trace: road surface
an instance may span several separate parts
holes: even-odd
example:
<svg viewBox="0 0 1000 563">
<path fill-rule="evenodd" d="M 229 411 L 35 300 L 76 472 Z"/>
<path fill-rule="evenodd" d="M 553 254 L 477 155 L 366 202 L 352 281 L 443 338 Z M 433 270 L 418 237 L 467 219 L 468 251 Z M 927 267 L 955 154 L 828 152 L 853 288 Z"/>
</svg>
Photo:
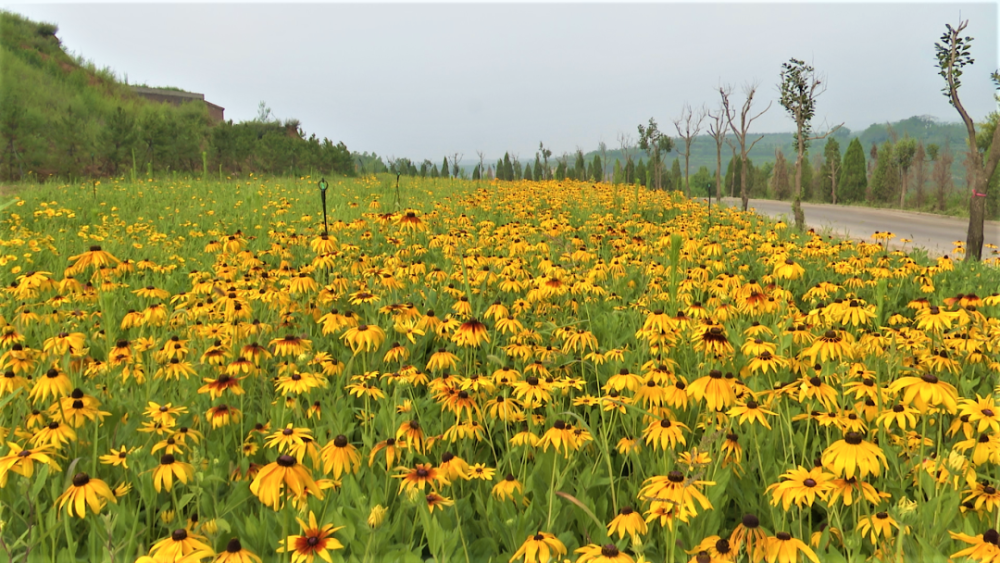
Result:
<svg viewBox="0 0 1000 563">
<path fill-rule="evenodd" d="M 919 246 L 927 250 L 928 254 L 938 256 L 954 253 L 955 241 L 966 241 L 968 219 L 913 212 L 852 206 L 808 203 L 802 202 L 807 226 L 821 232 L 828 229 L 831 235 L 873 242 L 872 235 L 877 231 L 894 233 L 896 238 L 890 240 L 890 249 L 903 246 L 898 240 L 902 238 L 913 240 L 907 247 Z M 751 199 L 748 206 L 761 214 L 776 218 L 786 216 L 786 220 L 790 225 L 794 220 L 791 209 L 791 202 Z M 1000 222 L 987 221 L 984 227 L 985 243 L 1000 246 Z M 726 206 L 739 207 L 741 201 L 737 198 L 722 198 Z M 984 247 L 983 258 L 997 256 L 1000 251 Z"/>
</svg>

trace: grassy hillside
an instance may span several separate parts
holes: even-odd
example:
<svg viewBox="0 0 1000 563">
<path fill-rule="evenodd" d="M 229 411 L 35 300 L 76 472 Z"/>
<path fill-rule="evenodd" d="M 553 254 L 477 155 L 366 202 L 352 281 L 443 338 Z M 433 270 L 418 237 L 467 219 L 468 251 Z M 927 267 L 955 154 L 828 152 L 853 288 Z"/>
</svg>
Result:
<svg viewBox="0 0 1000 563">
<path fill-rule="evenodd" d="M 34 22 L 10 12 L 0 11 L 0 180 L 22 181 L 114 175 L 148 175 L 178 172 L 261 172 L 287 174 L 331 173 L 354 174 L 354 165 L 346 145 L 314 137 L 304 139 L 297 120 L 226 123 L 214 126 L 204 104 L 194 102 L 176 106 L 149 101 L 136 95 L 129 86 L 118 81 L 111 69 L 98 69 L 94 64 L 68 54 L 58 38 L 56 25 Z"/>
</svg>

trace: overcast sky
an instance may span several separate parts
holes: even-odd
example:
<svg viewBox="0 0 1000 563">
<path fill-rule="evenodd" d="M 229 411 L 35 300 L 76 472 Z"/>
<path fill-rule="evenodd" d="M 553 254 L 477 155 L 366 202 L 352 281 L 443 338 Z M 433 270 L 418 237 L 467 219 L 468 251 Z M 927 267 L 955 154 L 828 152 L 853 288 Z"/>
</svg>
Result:
<svg viewBox="0 0 1000 563">
<path fill-rule="evenodd" d="M 263 99 L 278 118 L 298 118 L 307 133 L 345 142 L 351 150 L 440 162 L 442 155 L 460 152 L 470 161 L 478 149 L 494 160 L 506 150 L 529 159 L 541 140 L 556 153 L 595 149 L 600 140 L 615 148 L 619 132 L 636 133 L 636 126 L 653 116 L 669 134 L 684 103 L 717 107 L 719 84 L 740 86 L 759 81 L 759 108 L 775 103 L 754 125 L 759 132 L 792 131 L 793 124 L 776 101 L 780 66 L 791 57 L 807 60 L 825 77 L 828 89 L 818 102 L 818 122 L 842 123 L 858 132 L 873 123 L 926 115 L 957 122 L 957 114 L 940 93 L 942 82 L 935 68 L 934 45 L 947 23 L 969 18 L 976 64 L 963 75 L 962 100 L 977 120 L 996 108 L 989 75 L 997 66 L 997 7 L 994 3 L 904 4 L 527 4 L 19 4 L 4 2 L 4 6 L 32 19 L 56 23 L 64 47 L 135 82 L 205 93 L 206 99 L 224 107 L 227 120 L 253 119 Z"/>
</svg>

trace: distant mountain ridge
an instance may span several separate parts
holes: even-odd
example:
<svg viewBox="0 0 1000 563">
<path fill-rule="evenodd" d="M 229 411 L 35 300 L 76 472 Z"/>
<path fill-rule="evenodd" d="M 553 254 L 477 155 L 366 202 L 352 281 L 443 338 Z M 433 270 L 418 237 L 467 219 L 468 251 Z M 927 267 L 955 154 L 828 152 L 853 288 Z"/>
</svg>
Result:
<svg viewBox="0 0 1000 563">
<path fill-rule="evenodd" d="M 879 146 L 895 134 L 898 140 L 908 136 L 925 145 L 937 144 L 942 152 L 949 149 L 955 157 L 952 167 L 953 179 L 957 182 L 964 182 L 964 153 L 967 149 L 967 134 L 963 124 L 956 122 L 944 122 L 931 116 L 923 115 L 889 123 L 876 123 L 857 133 L 844 126 L 832 135 L 839 143 L 842 156 L 852 138 L 859 137 L 867 160 L 873 144 Z M 794 161 L 795 152 L 794 133 L 752 133 L 748 134 L 748 143 L 763 135 L 748 156 L 756 167 L 768 162 L 775 163 L 775 149 L 780 149 L 788 160 Z M 716 141 L 707 135 L 699 135 L 691 147 L 690 174 L 694 175 L 701 166 L 705 166 L 713 175 L 716 167 Z M 615 159 L 626 161 L 619 147 L 614 148 L 609 144 L 606 154 L 609 161 L 613 163 Z M 723 172 L 734 153 L 728 144 L 723 144 L 722 159 Z M 821 154 L 826 139 L 812 142 L 809 155 Z M 635 147 L 630 151 L 634 159 L 649 159 L 645 152 Z M 683 168 L 683 157 L 676 150 L 665 157 L 668 163 L 679 157 Z M 593 150 L 584 154 L 589 163 L 599 151 Z M 676 148 L 683 150 L 683 141 L 673 136 Z M 737 156 L 740 148 L 731 134 L 728 139 L 737 147 Z"/>
</svg>

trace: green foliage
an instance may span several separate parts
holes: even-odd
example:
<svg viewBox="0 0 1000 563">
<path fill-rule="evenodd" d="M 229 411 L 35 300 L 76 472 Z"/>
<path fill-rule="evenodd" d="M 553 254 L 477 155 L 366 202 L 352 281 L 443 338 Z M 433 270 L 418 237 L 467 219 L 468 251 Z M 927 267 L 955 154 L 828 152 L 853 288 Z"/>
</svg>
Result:
<svg viewBox="0 0 1000 563">
<path fill-rule="evenodd" d="M 442 163 L 440 170 L 440 178 L 449 178 L 449 167 L 447 157 L 444 157 Z"/>
<path fill-rule="evenodd" d="M 603 167 L 601 159 L 599 155 L 594 155 L 591 165 L 591 180 L 595 182 L 599 182 L 603 181 Z"/>
<path fill-rule="evenodd" d="M 714 173 L 709 170 L 707 166 L 701 166 L 696 173 L 690 177 L 690 181 L 692 197 L 705 197 L 709 192 L 707 187 L 711 185 L 711 192 L 714 197 Z"/>
<path fill-rule="evenodd" d="M 772 196 L 777 199 L 786 200 L 791 196 L 791 185 L 789 179 L 794 172 L 785 158 L 780 149 L 776 153 L 776 159 L 773 172 L 771 186 L 773 191 Z"/>
<path fill-rule="evenodd" d="M 841 165 L 840 143 L 834 138 L 829 137 L 824 147 L 823 155 L 824 159 L 817 180 L 818 193 L 814 194 L 817 200 L 824 202 L 832 202 L 833 174 L 839 172 Z"/>
<path fill-rule="evenodd" d="M 802 135 L 805 140 L 804 147 L 808 150 L 808 140 L 811 130 L 811 121 L 814 116 L 816 103 L 815 96 L 815 87 L 820 83 L 815 78 L 815 69 L 803 61 L 792 58 L 787 62 L 782 64 L 782 69 L 780 75 L 781 80 L 779 85 L 780 95 L 780 104 L 797 124 L 798 130 L 797 135 Z"/>
<path fill-rule="evenodd" d="M 643 186 L 647 186 L 650 178 L 649 174 L 650 174 L 643 160 L 641 158 L 636 168 L 636 174 L 638 182 Z"/>
<path fill-rule="evenodd" d="M 577 150 L 574 167 L 573 179 L 584 181 L 586 181 L 588 176 L 586 163 L 583 154 L 581 150 Z"/>
<path fill-rule="evenodd" d="M 867 167 L 864 150 L 859 139 L 855 137 L 850 143 L 845 153 L 841 169 L 838 174 L 838 203 L 849 203 L 863 201 L 867 190 Z"/>
<path fill-rule="evenodd" d="M 871 181 L 871 197 L 873 201 L 881 203 L 892 203 L 898 201 L 900 187 L 900 178 L 898 164 L 893 157 L 894 144 L 890 141 L 886 141 L 879 149 L 875 169 L 872 174 Z"/>
<path fill-rule="evenodd" d="M 723 186 L 724 195 L 728 196 L 735 193 L 735 197 L 740 197 L 740 187 L 741 183 L 740 176 L 743 164 L 739 155 L 731 158 L 726 170 Z M 752 160 L 748 158 L 746 162 L 747 170 L 747 196 L 750 198 L 760 197 L 764 195 L 764 188 L 758 184 L 757 172 Z M 730 191 L 734 188 L 735 192 Z"/>
</svg>

